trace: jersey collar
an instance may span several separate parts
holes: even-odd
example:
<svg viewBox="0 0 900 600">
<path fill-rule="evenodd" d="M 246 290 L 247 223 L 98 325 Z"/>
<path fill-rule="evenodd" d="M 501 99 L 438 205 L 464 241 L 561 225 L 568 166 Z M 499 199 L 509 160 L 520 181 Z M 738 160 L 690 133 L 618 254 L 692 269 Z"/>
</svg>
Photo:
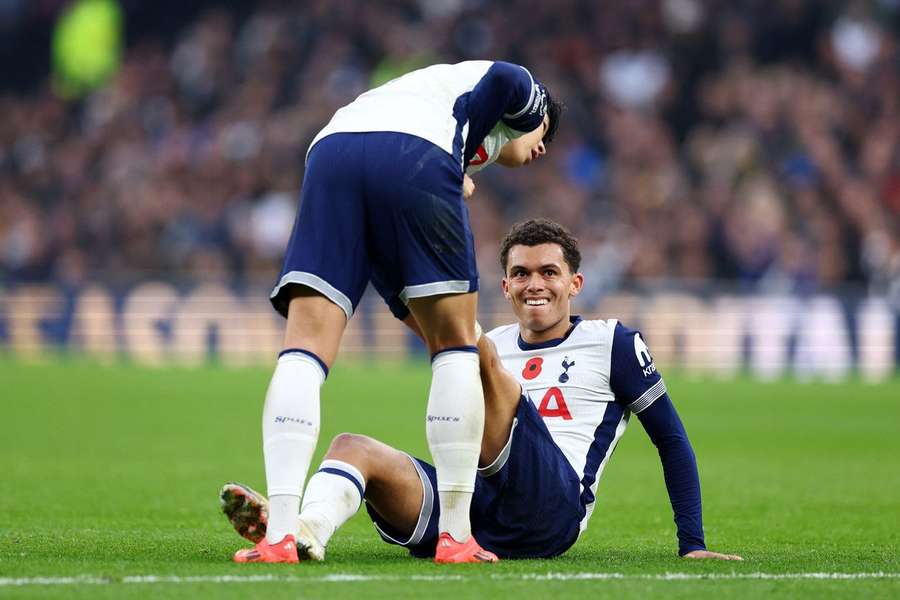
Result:
<svg viewBox="0 0 900 600">
<path fill-rule="evenodd" d="M 520 350 L 524 351 L 544 349 L 558 346 L 568 338 L 582 320 L 581 316 L 573 315 L 570 319 L 571 326 L 563 337 L 557 338 L 534 344 L 528 342 L 523 339 L 520 332 L 517 336 L 517 343 Z"/>
</svg>

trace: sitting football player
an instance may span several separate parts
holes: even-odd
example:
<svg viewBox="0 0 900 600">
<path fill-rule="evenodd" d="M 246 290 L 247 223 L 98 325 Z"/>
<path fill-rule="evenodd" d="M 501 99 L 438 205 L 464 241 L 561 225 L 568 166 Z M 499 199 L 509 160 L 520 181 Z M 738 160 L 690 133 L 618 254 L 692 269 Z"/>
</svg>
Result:
<svg viewBox="0 0 900 600">
<path fill-rule="evenodd" d="M 564 227 L 547 220 L 531 220 L 514 226 L 501 244 L 500 261 L 505 275 L 501 285 L 518 321 L 486 333 L 478 340 L 485 415 L 478 475 L 471 507 L 472 532 L 484 550 L 484 562 L 502 558 L 542 558 L 560 555 L 575 543 L 593 513 L 599 480 L 630 418 L 634 413 L 658 450 L 677 529 L 678 551 L 682 557 L 740 560 L 738 556 L 708 552 L 703 532 L 699 476 L 692 446 L 641 334 L 614 320 L 586 320 L 571 314 L 570 300 L 583 289 L 578 243 Z M 298 559 L 323 560 L 329 539 L 363 504 L 384 541 L 406 547 L 414 557 L 431 557 L 442 542 L 438 529 L 439 505 L 434 466 L 367 436 L 345 433 L 335 437 L 321 465 L 309 481 L 299 516 Z M 238 533 L 255 543 L 265 537 L 267 500 L 246 486 L 231 482 L 222 489 L 223 510 Z M 416 330 L 416 324 L 398 303 L 390 309 Z M 447 415 L 428 413 L 427 420 L 454 420 Z"/>
</svg>

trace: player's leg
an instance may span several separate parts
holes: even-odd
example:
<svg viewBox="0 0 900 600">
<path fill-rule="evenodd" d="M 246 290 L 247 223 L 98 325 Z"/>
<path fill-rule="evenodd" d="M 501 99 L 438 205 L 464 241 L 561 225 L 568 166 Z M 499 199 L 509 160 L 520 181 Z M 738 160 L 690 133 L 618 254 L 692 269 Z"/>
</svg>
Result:
<svg viewBox="0 0 900 600">
<path fill-rule="evenodd" d="M 310 480 L 299 519 L 301 536 L 297 539 L 310 558 L 324 557 L 324 547 L 334 531 L 355 513 L 364 497 L 373 522 L 384 540 L 407 547 L 414 556 L 430 556 L 435 552 L 440 506 L 435 503 L 436 475 L 433 467 L 372 438 L 353 434 L 342 434 L 334 439 L 318 471 Z M 495 562 L 497 556 L 480 548 L 474 538 L 470 537 L 466 544 L 453 544 L 444 562 Z"/>
<path fill-rule="evenodd" d="M 302 285 L 291 285 L 287 293 L 290 295 L 287 320 L 283 342 L 283 349 L 302 348 L 316 355 L 329 367 L 334 363 L 343 333 L 348 320 L 345 312 L 336 304 L 316 290 Z"/>
<path fill-rule="evenodd" d="M 521 386 L 513 376 L 503 368 L 495 345 L 486 335 L 482 335 L 478 341 L 480 364 L 480 371 L 485 403 L 485 422 L 479 463 L 482 467 L 490 465 L 497 460 L 509 441 L 511 428 L 517 412 L 522 394 Z"/>
<path fill-rule="evenodd" d="M 368 163 L 367 185 L 371 235 L 379 250 L 372 275 L 381 279 L 380 291 L 386 299 L 399 298 L 413 312 L 432 357 L 432 383 L 429 394 L 426 427 L 427 438 L 436 469 L 441 508 L 440 529 L 461 542 L 470 539 L 469 511 L 480 450 L 484 410 L 474 333 L 478 281 L 473 238 L 462 193 L 462 175 L 459 158 L 420 138 L 398 134 L 371 134 L 369 147 L 374 159 Z"/>
<path fill-rule="evenodd" d="M 285 257 L 282 273 L 271 295 L 272 304 L 287 320 L 283 349 L 267 392 L 263 414 L 263 446 L 270 508 L 266 543 L 273 545 L 296 533 L 297 519 L 303 487 L 317 441 L 320 422 L 320 389 L 335 358 L 344 329 L 367 284 L 369 268 L 365 247 L 365 208 L 362 203 L 362 153 L 359 137 L 342 135 L 325 138 L 315 146 L 309 156 L 298 215 Z M 257 555 L 266 551 L 257 547 Z"/>
<path fill-rule="evenodd" d="M 480 328 L 476 328 L 477 343 L 480 371 L 485 407 L 484 431 L 479 462 L 480 466 L 490 465 L 496 460 L 508 442 L 511 429 L 519 404 L 522 393 L 521 385 L 502 365 L 494 343 L 486 335 L 481 335 Z M 389 302 L 392 312 L 406 324 L 408 328 L 424 341 L 424 337 L 421 328 L 413 315 L 404 311 L 394 302 Z"/>
<path fill-rule="evenodd" d="M 364 497 L 371 511 L 375 510 L 381 527 L 389 529 L 404 540 L 411 540 L 417 527 L 424 530 L 421 521 L 425 496 L 424 482 L 413 461 L 409 456 L 375 439 L 361 435 L 344 433 L 334 438 L 317 471 L 309 480 L 298 520 L 297 547 L 301 557 L 322 561 L 326 546 L 337 529 L 356 513 Z M 239 482 L 224 485 L 221 495 L 223 511 L 239 535 L 255 542 L 260 540 L 266 529 L 269 509 L 267 498 Z M 429 523 L 426 515 L 424 526 Z M 433 509 L 429 504 L 427 513 Z"/>
<path fill-rule="evenodd" d="M 437 472 L 441 512 L 439 531 L 449 533 L 456 541 L 465 542 L 471 535 L 469 512 L 481 447 L 484 424 L 485 405 L 478 366 L 479 361 L 475 337 L 475 317 L 477 294 L 464 294 L 433 296 L 409 299 L 409 307 L 420 327 L 432 359 L 432 381 L 428 397 L 426 431 L 429 446 Z"/>
<path fill-rule="evenodd" d="M 344 433 L 334 438 L 319 468 L 308 483 L 299 519 L 301 533 L 297 543 L 311 547 L 310 558 L 321 559 L 325 547 L 336 530 L 358 511 L 363 498 L 393 530 L 412 534 L 418 521 L 423 499 L 423 486 L 416 469 L 408 455 L 377 440 L 363 435 Z"/>
<path fill-rule="evenodd" d="M 464 347 L 473 349 L 472 354 L 477 353 L 475 333 L 475 320 L 477 305 L 477 292 L 470 293 L 448 294 L 412 298 L 408 299 L 408 307 L 419 328 L 420 334 L 431 355 L 451 349 Z"/>
<path fill-rule="evenodd" d="M 287 535 L 296 533 L 296 516 L 299 510 L 302 489 L 317 442 L 320 422 L 320 389 L 336 355 L 347 318 L 342 309 L 324 296 L 308 287 L 293 285 L 285 293 L 290 295 L 284 345 L 266 394 L 263 417 L 263 447 L 270 511 L 266 540 L 271 544 L 277 543 Z"/>
</svg>

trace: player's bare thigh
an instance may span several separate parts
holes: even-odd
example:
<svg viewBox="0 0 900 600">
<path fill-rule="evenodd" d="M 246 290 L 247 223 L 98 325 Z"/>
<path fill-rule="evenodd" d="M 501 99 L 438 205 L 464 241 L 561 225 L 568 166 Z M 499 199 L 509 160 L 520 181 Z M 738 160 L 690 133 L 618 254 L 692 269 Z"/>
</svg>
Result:
<svg viewBox="0 0 900 600">
<path fill-rule="evenodd" d="M 291 298 L 288 308 L 288 313 L 283 348 L 300 348 L 315 353 L 329 368 L 333 365 L 347 321 L 346 315 L 339 306 L 320 293 L 306 286 L 295 284 L 290 288 Z"/>
<path fill-rule="evenodd" d="M 517 380 L 503 367 L 494 344 L 486 335 L 482 335 L 478 343 L 482 384 L 485 402 L 485 422 L 479 466 L 487 466 L 495 461 L 508 441 L 512 424 L 518 409 L 521 393 L 521 387 Z"/>
<path fill-rule="evenodd" d="M 353 465 L 361 472 L 366 482 L 365 499 L 385 520 L 398 530 L 411 535 L 418 521 L 424 494 L 420 477 L 409 456 L 373 438 L 356 434 L 343 433 L 334 438 L 324 458 L 344 461 Z"/>
</svg>

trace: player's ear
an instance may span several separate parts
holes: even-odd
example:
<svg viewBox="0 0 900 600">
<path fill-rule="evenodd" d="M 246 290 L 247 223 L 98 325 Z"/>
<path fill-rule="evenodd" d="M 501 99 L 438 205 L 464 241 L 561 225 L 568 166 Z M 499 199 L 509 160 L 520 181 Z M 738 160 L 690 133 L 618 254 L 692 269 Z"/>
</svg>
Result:
<svg viewBox="0 0 900 600">
<path fill-rule="evenodd" d="M 509 300 L 510 298 L 509 288 L 509 284 L 507 279 L 508 278 L 504 277 L 501 280 L 501 288 L 506 299 Z"/>
<path fill-rule="evenodd" d="M 575 296 L 579 294 L 583 288 L 584 278 L 582 273 L 579 272 L 574 274 L 570 283 L 570 296 Z"/>
</svg>

